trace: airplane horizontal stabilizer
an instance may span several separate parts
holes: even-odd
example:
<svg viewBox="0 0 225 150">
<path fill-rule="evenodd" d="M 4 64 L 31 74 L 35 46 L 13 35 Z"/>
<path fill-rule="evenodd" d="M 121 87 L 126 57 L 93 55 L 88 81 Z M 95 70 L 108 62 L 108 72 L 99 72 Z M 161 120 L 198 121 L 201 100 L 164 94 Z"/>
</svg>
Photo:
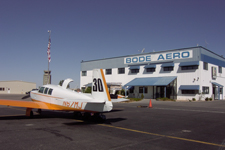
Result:
<svg viewBox="0 0 225 150">
<path fill-rule="evenodd" d="M 129 99 L 120 98 L 118 99 L 112 99 L 110 100 L 114 103 L 118 102 L 122 102 L 129 101 Z"/>
</svg>

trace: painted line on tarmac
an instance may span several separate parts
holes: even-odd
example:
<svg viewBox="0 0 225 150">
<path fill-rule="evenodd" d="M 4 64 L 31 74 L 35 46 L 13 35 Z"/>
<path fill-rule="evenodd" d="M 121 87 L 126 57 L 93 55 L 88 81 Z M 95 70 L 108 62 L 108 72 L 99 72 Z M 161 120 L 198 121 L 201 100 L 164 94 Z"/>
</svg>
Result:
<svg viewBox="0 0 225 150">
<path fill-rule="evenodd" d="M 207 142 L 196 140 L 191 139 L 183 138 L 172 136 L 163 135 L 155 133 L 153 133 L 142 131 L 131 129 L 120 127 L 110 125 L 102 124 L 98 124 L 98 125 L 106 127 L 115 128 L 117 129 L 129 131 L 139 133 L 151 135 L 156 136 L 163 137 L 167 138 L 180 140 L 185 141 L 198 143 L 208 145 L 221 147 L 225 147 L 225 145 L 218 144 L 214 143 Z"/>
<path fill-rule="evenodd" d="M 211 113 L 220 113 L 225 114 L 225 112 L 219 111 L 208 111 L 200 110 L 196 110 L 182 109 L 178 109 L 164 108 L 160 108 L 154 107 L 154 109 L 158 109 L 169 110 L 173 110 L 186 111 L 200 112 Z"/>
</svg>

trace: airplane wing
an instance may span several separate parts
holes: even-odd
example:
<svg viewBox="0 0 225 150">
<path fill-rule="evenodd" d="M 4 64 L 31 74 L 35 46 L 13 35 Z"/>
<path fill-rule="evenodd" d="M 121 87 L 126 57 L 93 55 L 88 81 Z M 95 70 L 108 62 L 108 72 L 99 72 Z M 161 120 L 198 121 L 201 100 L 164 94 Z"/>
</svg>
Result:
<svg viewBox="0 0 225 150">
<path fill-rule="evenodd" d="M 26 101 L 16 100 L 12 100 L 0 99 L 0 105 L 12 106 L 19 107 L 31 108 L 42 109 L 58 110 L 60 110 L 59 108 L 49 105 L 46 104 L 42 102 L 38 102 Z"/>
<path fill-rule="evenodd" d="M 119 98 L 117 99 L 112 99 L 110 100 L 114 103 L 119 102 L 129 101 L 129 99 Z"/>
</svg>

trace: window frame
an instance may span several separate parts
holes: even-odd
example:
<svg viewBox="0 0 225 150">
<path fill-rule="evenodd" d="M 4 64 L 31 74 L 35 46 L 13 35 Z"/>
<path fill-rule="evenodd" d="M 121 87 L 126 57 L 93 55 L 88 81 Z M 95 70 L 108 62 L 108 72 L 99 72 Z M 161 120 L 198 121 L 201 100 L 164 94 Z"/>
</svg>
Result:
<svg viewBox="0 0 225 150">
<path fill-rule="evenodd" d="M 5 91 L 5 87 L 0 87 L 0 91 Z"/>
<path fill-rule="evenodd" d="M 222 73 L 222 67 L 220 66 L 218 66 L 218 73 Z"/>
<path fill-rule="evenodd" d="M 169 66 L 167 67 L 163 67 L 163 71 L 169 71 L 173 71 L 174 67 L 173 66 Z M 169 70 L 167 70 L 167 69 L 168 69 Z"/>
<path fill-rule="evenodd" d="M 82 71 L 82 76 L 87 76 L 87 71 Z"/>
<path fill-rule="evenodd" d="M 118 68 L 118 74 L 125 74 L 125 68 Z"/>
<path fill-rule="evenodd" d="M 146 72 L 155 72 L 155 69 L 157 68 L 146 68 Z"/>
<path fill-rule="evenodd" d="M 105 74 L 107 75 L 111 75 L 112 73 L 112 69 L 105 69 Z"/>
<path fill-rule="evenodd" d="M 141 69 L 130 69 L 131 73 L 139 73 L 139 70 Z"/>
<path fill-rule="evenodd" d="M 193 65 L 189 66 L 181 66 L 181 70 L 194 70 L 198 69 L 198 65 Z"/>
<path fill-rule="evenodd" d="M 181 90 L 181 93 L 184 94 L 197 94 L 198 92 L 198 90 Z"/>
<path fill-rule="evenodd" d="M 209 94 L 209 87 L 207 86 L 202 86 L 202 93 L 205 94 Z"/>
<path fill-rule="evenodd" d="M 207 62 L 203 62 L 203 68 L 204 70 L 208 70 L 208 63 Z"/>
<path fill-rule="evenodd" d="M 140 87 L 139 88 L 139 94 L 145 93 L 146 95 L 148 92 L 148 87 L 143 86 L 145 87 L 142 86 Z M 143 92 L 143 90 L 144 90 L 144 91 Z"/>
</svg>

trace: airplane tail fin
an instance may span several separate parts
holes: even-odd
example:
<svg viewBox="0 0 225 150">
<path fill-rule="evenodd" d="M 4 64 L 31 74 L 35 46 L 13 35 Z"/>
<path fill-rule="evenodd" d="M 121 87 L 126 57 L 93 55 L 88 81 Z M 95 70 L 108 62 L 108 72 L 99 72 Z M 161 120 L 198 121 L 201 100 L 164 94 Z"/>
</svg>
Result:
<svg viewBox="0 0 225 150">
<path fill-rule="evenodd" d="M 107 102 L 108 101 L 112 102 L 111 101 L 110 95 L 109 93 L 105 78 L 104 74 L 102 69 L 94 69 L 93 72 L 92 90 L 92 95 L 94 99 L 101 101 L 103 100 Z"/>
</svg>

